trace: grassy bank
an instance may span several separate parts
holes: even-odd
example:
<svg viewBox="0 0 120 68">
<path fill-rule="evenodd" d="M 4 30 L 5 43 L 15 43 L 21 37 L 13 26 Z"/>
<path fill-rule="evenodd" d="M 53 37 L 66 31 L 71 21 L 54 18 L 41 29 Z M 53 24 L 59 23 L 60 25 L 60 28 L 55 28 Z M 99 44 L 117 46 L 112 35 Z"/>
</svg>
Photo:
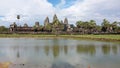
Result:
<svg viewBox="0 0 120 68">
<path fill-rule="evenodd" d="M 74 38 L 78 38 L 87 39 L 97 40 L 110 41 L 120 41 L 120 35 L 71 35 L 70 37 Z M 66 36 L 62 36 L 65 37 L 69 37 L 67 34 Z"/>
<path fill-rule="evenodd" d="M 72 38 L 83 39 L 87 39 L 100 40 L 113 41 L 120 41 L 120 35 L 57 35 L 59 36 L 53 35 L 40 35 L 36 34 L 38 35 L 30 34 L 0 34 L 0 37 L 3 38 L 19 38 L 23 37 L 30 38 L 59 38 L 57 37 L 64 38 Z"/>
</svg>

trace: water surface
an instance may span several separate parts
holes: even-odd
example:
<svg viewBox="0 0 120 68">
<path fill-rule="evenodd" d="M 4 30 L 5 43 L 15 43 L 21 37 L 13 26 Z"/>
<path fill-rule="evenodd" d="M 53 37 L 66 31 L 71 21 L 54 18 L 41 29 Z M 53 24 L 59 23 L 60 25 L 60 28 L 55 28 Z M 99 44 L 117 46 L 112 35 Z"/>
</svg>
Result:
<svg viewBox="0 0 120 68">
<path fill-rule="evenodd" d="M 120 43 L 108 42 L 99 41 L 85 40 L 64 39 L 57 38 L 51 39 L 33 38 L 0 38 L 0 62 L 12 62 L 12 65 L 9 67 L 12 68 L 59 68 L 57 67 L 62 68 L 88 68 L 89 66 L 92 68 L 119 68 L 120 66 Z M 21 67 L 22 66 L 24 67 Z"/>
</svg>

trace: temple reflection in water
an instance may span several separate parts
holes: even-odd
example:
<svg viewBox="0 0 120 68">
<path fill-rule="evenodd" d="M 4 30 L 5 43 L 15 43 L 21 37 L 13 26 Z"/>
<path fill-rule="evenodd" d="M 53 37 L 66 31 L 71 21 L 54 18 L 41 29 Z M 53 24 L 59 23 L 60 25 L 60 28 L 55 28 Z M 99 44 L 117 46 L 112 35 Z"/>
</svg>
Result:
<svg viewBox="0 0 120 68">
<path fill-rule="evenodd" d="M 114 55 L 118 53 L 119 50 L 117 49 L 120 47 L 116 46 L 110 46 L 106 45 L 100 46 L 88 45 L 84 45 L 70 46 L 66 45 L 62 46 L 57 45 L 49 46 L 45 45 L 47 46 L 41 46 L 27 47 L 19 47 L 14 50 L 14 52 L 19 49 L 19 52 L 17 51 L 17 57 L 19 57 L 25 53 L 26 54 L 27 55 L 31 54 L 30 52 L 32 52 L 32 54 L 37 54 L 39 55 L 39 56 L 43 54 L 43 55 L 47 56 L 51 56 L 51 55 L 55 58 L 60 57 L 58 56 L 65 55 L 63 56 L 67 55 L 66 56 L 72 53 L 77 54 L 89 55 L 94 56 L 98 53 L 100 53 L 102 55 L 107 55 L 114 54 Z M 23 52 L 24 52 L 24 53 L 20 53 Z"/>
</svg>

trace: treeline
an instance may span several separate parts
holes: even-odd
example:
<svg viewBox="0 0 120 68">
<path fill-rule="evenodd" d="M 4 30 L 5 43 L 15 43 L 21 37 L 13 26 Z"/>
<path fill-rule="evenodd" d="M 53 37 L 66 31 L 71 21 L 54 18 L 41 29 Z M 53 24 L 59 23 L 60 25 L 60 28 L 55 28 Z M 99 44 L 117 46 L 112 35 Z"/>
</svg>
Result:
<svg viewBox="0 0 120 68">
<path fill-rule="evenodd" d="M 9 32 L 9 28 L 8 28 L 4 26 L 0 26 L 0 33 Z"/>
<path fill-rule="evenodd" d="M 101 26 L 96 24 L 97 23 L 93 20 L 83 22 L 85 21 L 77 21 L 76 24 L 77 27 L 76 27 L 75 31 L 83 33 L 119 33 L 120 31 L 120 22 L 118 22 L 116 21 L 111 23 L 107 20 L 105 18 L 101 24 Z"/>
</svg>

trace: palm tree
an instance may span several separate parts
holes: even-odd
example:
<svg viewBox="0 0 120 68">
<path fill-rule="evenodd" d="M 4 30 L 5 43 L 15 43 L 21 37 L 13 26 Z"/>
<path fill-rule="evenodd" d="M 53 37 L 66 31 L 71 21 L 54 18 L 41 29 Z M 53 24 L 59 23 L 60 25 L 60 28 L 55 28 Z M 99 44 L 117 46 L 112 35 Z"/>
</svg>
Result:
<svg viewBox="0 0 120 68">
<path fill-rule="evenodd" d="M 78 21 L 77 20 L 76 25 L 78 28 L 82 28 L 83 26 L 83 22 L 82 21 Z"/>
<path fill-rule="evenodd" d="M 116 21 L 111 24 L 111 25 L 113 32 L 116 32 L 118 27 L 117 24 L 119 23 Z"/>
<path fill-rule="evenodd" d="M 88 25 L 90 32 L 91 34 L 94 30 L 96 26 L 96 22 L 94 20 L 90 20 L 88 24 L 89 26 Z"/>
<path fill-rule="evenodd" d="M 17 15 L 18 23 L 19 25 L 20 16 L 21 15 Z"/>
<path fill-rule="evenodd" d="M 89 24 L 91 28 L 95 28 L 96 26 L 96 22 L 94 20 L 90 20 Z"/>
<path fill-rule="evenodd" d="M 77 21 L 76 24 L 78 31 L 79 32 L 83 32 L 84 30 L 84 22 L 82 21 Z"/>
<path fill-rule="evenodd" d="M 110 22 L 108 20 L 104 19 L 102 23 L 102 31 L 105 32 L 109 32 L 110 24 Z"/>
<path fill-rule="evenodd" d="M 17 15 L 17 19 L 20 19 L 20 15 Z"/>
</svg>

